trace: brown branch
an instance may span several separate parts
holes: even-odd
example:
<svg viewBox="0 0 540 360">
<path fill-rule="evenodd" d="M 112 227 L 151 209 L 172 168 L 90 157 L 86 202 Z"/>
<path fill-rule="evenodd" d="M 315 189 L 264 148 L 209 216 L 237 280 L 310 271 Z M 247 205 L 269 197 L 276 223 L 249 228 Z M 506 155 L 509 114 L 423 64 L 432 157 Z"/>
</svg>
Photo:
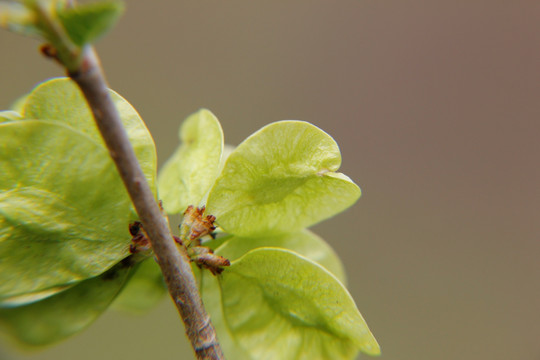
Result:
<svg viewBox="0 0 540 360">
<path fill-rule="evenodd" d="M 185 325 L 186 331 L 198 359 L 224 359 L 214 328 L 206 311 L 203 306 L 189 259 L 183 247 L 176 247 L 167 222 L 160 209 L 145 178 L 122 123 L 118 112 L 109 94 L 108 87 L 96 54 L 91 47 L 86 47 L 83 51 L 80 69 L 69 72 L 69 76 L 76 82 L 84 95 L 91 109 L 100 132 L 106 144 L 129 194 L 145 230 L 148 236 L 172 298 Z"/>
</svg>

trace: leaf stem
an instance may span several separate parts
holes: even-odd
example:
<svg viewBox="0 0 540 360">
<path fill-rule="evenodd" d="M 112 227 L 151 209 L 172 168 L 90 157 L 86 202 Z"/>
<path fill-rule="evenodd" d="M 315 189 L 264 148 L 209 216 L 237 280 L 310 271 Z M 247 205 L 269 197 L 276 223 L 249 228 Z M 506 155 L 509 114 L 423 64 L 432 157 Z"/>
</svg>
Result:
<svg viewBox="0 0 540 360">
<path fill-rule="evenodd" d="M 187 335 L 194 349 L 197 359 L 225 359 L 218 341 L 215 330 L 203 305 L 191 267 L 189 259 L 183 247 L 176 246 L 169 228 L 168 223 L 154 197 L 140 166 L 117 111 L 109 94 L 108 87 L 97 56 L 92 47 L 87 46 L 82 50 L 80 66 L 77 70 L 68 71 L 69 77 L 76 82 L 84 95 L 91 109 L 96 123 L 113 159 L 148 236 L 172 298 L 177 307 L 185 326 Z"/>
</svg>

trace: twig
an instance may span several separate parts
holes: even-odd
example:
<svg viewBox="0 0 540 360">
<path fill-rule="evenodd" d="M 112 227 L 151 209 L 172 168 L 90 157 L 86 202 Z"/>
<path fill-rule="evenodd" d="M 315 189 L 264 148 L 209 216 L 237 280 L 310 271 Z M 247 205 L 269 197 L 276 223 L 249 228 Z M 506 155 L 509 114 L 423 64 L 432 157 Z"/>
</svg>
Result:
<svg viewBox="0 0 540 360">
<path fill-rule="evenodd" d="M 69 72 L 69 76 L 76 82 L 84 95 L 91 109 L 100 132 L 106 144 L 129 194 L 145 230 L 148 236 L 172 298 L 185 325 L 186 331 L 198 359 L 224 359 L 214 328 L 206 311 L 203 306 L 193 273 L 190 265 L 190 261 L 183 247 L 176 246 L 166 220 L 159 207 L 145 178 L 122 123 L 118 112 L 109 94 L 109 90 L 98 59 L 92 47 L 88 46 L 83 49 L 81 65 L 78 70 Z"/>
</svg>

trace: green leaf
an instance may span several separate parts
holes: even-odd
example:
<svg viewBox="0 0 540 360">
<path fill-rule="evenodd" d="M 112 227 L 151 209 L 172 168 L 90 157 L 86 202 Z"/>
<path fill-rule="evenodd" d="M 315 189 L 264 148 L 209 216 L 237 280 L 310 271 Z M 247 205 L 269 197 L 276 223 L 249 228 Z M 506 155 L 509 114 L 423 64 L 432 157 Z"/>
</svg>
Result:
<svg viewBox="0 0 540 360">
<path fill-rule="evenodd" d="M 76 285 L 77 284 L 70 284 L 68 285 L 58 286 L 35 292 L 27 293 L 6 298 L 0 299 L 0 308 L 5 307 L 14 307 L 32 303 L 45 299 L 58 293 L 66 290 Z"/>
<path fill-rule="evenodd" d="M 159 266 L 152 257 L 142 262 L 127 284 L 112 305 L 115 309 L 132 313 L 139 314 L 146 312 L 156 305 L 163 297 L 166 292 L 166 286 Z"/>
<path fill-rule="evenodd" d="M 13 32 L 32 37 L 40 37 L 42 34 L 37 22 L 35 14 L 32 10 L 23 4 L 16 2 L 10 2 L 2 1 L 0 4 L 0 28 L 4 28 Z"/>
<path fill-rule="evenodd" d="M 49 289 L 74 283 L 100 274 L 128 255 L 131 236 L 128 230 L 129 223 L 135 220 L 128 195 L 106 150 L 84 134 L 57 122 L 27 120 L 0 123 L 0 142 L 3 150 L 0 155 L 0 258 L 0 299 Z"/>
<path fill-rule="evenodd" d="M 67 7 L 58 10 L 57 15 L 70 38 L 76 45 L 81 46 L 92 43 L 114 26 L 118 20 L 124 9 L 124 4 L 120 1 L 102 1 L 98 2 L 83 4 L 78 4 L 73 7 Z"/>
<path fill-rule="evenodd" d="M 349 293 L 339 281 L 325 269 L 304 257 L 287 250 L 267 248 L 262 248 L 250 252 L 234 262 L 225 270 L 220 278 L 224 317 L 231 334 L 239 345 L 255 359 L 353 359 L 359 350 L 371 355 L 380 355 L 380 349 Z"/>
<path fill-rule="evenodd" d="M 226 232 L 240 236 L 257 236 L 292 232 L 307 227 L 343 211 L 354 203 L 360 195 L 360 190 L 347 176 L 335 172 L 340 166 L 341 158 L 338 146 L 330 136 L 318 128 L 306 122 L 294 121 L 283 121 L 268 125 L 251 136 L 236 148 L 229 157 L 220 176 L 210 192 L 207 204 L 207 213 L 215 215 L 219 224 Z"/>
<path fill-rule="evenodd" d="M 263 238 L 250 238 L 230 237 L 214 251 L 232 261 L 239 258 L 251 250 L 263 247 L 280 247 L 292 250 L 318 263 L 330 271 L 341 281 L 345 282 L 345 276 L 341 262 L 331 247 L 315 234 L 308 230 L 303 230 L 296 233 Z M 250 358 L 245 352 L 234 340 L 223 317 L 218 279 L 208 272 L 202 272 L 202 294 L 205 307 L 210 314 L 219 339 L 227 358 L 240 360 Z"/>
<path fill-rule="evenodd" d="M 173 155 L 165 164 L 159 175 L 158 184 L 160 196 L 163 201 L 163 206 L 167 213 L 173 214 L 182 212 L 190 205 L 198 205 L 210 189 L 218 175 L 219 168 L 224 146 L 223 133 L 218 119 L 209 111 L 205 109 L 201 109 L 187 118 L 181 126 L 179 135 L 182 143 Z"/>
<path fill-rule="evenodd" d="M 251 360 L 251 358 L 247 352 L 237 343 L 230 332 L 223 315 L 221 300 L 220 286 L 217 277 L 212 275 L 207 271 L 202 271 L 201 294 L 206 310 L 210 314 L 212 323 L 217 333 L 218 339 L 225 355 L 226 359 L 243 360 Z"/>
<path fill-rule="evenodd" d="M 98 277 L 92 278 L 81 282 L 67 290 L 40 301 L 23 306 L 8 308 L 0 308 L 0 324 L 4 326 L 10 334 L 20 341 L 30 345 L 46 345 L 63 339 L 82 330 L 92 323 L 111 303 L 129 277 L 131 268 L 120 262 L 108 271 Z"/>
<path fill-rule="evenodd" d="M 25 119 L 54 120 L 71 127 L 85 134 L 105 148 L 105 145 L 96 126 L 91 112 L 82 94 L 74 82 L 67 78 L 55 78 L 47 81 L 37 86 L 29 95 L 23 107 L 22 113 Z M 137 112 L 127 101 L 114 91 L 110 90 L 110 94 L 121 117 L 124 126 L 141 166 L 152 189 L 155 193 L 157 161 L 155 146 L 149 131 Z"/>
<path fill-rule="evenodd" d="M 30 94 L 26 94 L 22 96 L 21 96 L 13 102 L 14 103 L 10 106 L 10 110 L 14 111 L 18 113 L 22 113 L 24 106 L 29 95 Z M 22 119 L 22 115 L 18 115 L 21 117 Z"/>
<path fill-rule="evenodd" d="M 305 229 L 294 233 L 257 238 L 243 238 L 234 236 L 225 242 L 215 250 L 216 253 L 232 261 L 239 258 L 251 250 L 258 248 L 267 247 L 284 248 L 295 252 L 317 263 L 325 268 L 337 277 L 341 282 L 345 284 L 346 278 L 342 263 L 337 255 L 331 247 L 321 238 L 309 230 Z"/>
<path fill-rule="evenodd" d="M 14 111 L 0 111 L 0 123 L 5 122 L 14 121 L 22 119 L 22 117 L 18 112 Z"/>
</svg>

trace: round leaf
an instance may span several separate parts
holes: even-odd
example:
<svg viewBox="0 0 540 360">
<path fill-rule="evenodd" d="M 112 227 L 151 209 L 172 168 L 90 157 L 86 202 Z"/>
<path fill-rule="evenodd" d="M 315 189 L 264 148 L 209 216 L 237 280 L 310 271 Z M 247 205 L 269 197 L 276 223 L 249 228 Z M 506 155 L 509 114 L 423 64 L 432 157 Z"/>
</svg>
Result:
<svg viewBox="0 0 540 360">
<path fill-rule="evenodd" d="M 85 135 L 57 122 L 24 120 L 0 124 L 0 141 L 3 150 L 0 154 L 0 256 L 0 298 L 10 297 L 74 283 L 100 274 L 128 255 L 131 236 L 128 230 L 129 223 L 134 220 L 129 197 L 106 150 Z"/>
<path fill-rule="evenodd" d="M 167 213 L 173 214 L 182 212 L 190 205 L 198 205 L 210 189 L 218 175 L 219 167 L 224 145 L 222 129 L 218 120 L 210 111 L 202 109 L 187 118 L 181 126 L 179 135 L 182 143 L 173 155 L 165 164 L 159 175 L 158 185 L 161 199 L 163 200 L 163 206 Z"/>
<path fill-rule="evenodd" d="M 22 113 L 25 119 L 58 121 L 83 133 L 99 144 L 105 145 L 96 126 L 91 112 L 81 92 L 74 82 L 67 78 L 55 78 L 47 81 L 39 85 L 29 94 L 23 107 Z M 143 171 L 151 187 L 155 192 L 155 186 L 157 163 L 155 146 L 151 135 L 137 112 L 127 101 L 114 91 L 110 90 L 110 94 L 116 107 L 120 114 L 123 123 Z"/>
<path fill-rule="evenodd" d="M 210 192 L 207 204 L 207 213 L 215 215 L 219 224 L 226 232 L 241 236 L 264 235 L 293 232 L 307 227 L 343 211 L 354 203 L 360 195 L 360 189 L 345 175 L 335 172 L 340 166 L 341 158 L 338 146 L 330 136 L 318 128 L 308 123 L 299 121 L 283 121 L 268 125 L 249 137 L 232 152 L 225 165 L 221 175 Z"/>
<path fill-rule="evenodd" d="M 251 251 L 233 263 L 225 270 L 220 278 L 224 318 L 233 337 L 253 359 L 353 359 L 359 350 L 371 355 L 381 354 L 378 345 L 348 292 L 338 280 L 326 270 L 310 260 L 290 251 L 270 248 L 263 248 Z"/>
<path fill-rule="evenodd" d="M 83 281 L 69 289 L 40 301 L 23 306 L 11 308 L 0 308 L 0 322 L 12 336 L 24 343 L 32 345 L 44 345 L 59 341 L 86 328 L 109 306 L 129 277 L 131 268 L 120 263 L 100 276 Z"/>
</svg>

